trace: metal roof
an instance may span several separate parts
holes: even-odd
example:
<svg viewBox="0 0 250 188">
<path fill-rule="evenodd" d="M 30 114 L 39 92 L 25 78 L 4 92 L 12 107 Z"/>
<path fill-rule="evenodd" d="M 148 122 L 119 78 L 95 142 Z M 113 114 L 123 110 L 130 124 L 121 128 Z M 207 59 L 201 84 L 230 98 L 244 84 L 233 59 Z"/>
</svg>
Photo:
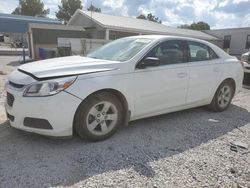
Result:
<svg viewBox="0 0 250 188">
<path fill-rule="evenodd" d="M 208 30 L 204 30 L 204 32 L 217 31 L 237 31 L 241 30 L 242 31 L 246 30 L 249 31 L 250 29 L 250 27 L 240 27 L 236 28 L 226 28 L 216 29 Z"/>
<path fill-rule="evenodd" d="M 47 24 L 33 23 L 29 23 L 29 30 L 37 28 L 35 29 L 41 29 L 56 30 L 63 30 L 74 31 L 72 30 L 77 31 L 85 31 L 85 29 L 81 26 L 73 26 L 61 25 Z"/>
<path fill-rule="evenodd" d="M 69 23 L 70 26 L 72 21 L 79 16 L 82 16 L 91 20 L 102 27 L 113 30 L 115 30 L 133 32 L 137 32 L 143 34 L 156 34 L 171 35 L 186 36 L 191 37 L 208 40 L 220 40 L 220 39 L 200 31 L 170 27 L 163 24 L 158 23 L 146 20 L 129 17 L 116 16 L 108 14 L 94 12 L 79 10 L 77 10 L 71 19 Z"/>
<path fill-rule="evenodd" d="M 0 32 L 5 33 L 26 33 L 28 30 L 28 24 L 31 23 L 38 23 L 55 24 L 61 24 L 61 22 L 53 19 L 40 17 L 26 16 L 14 15 L 10 14 L 6 14 L 0 13 Z"/>
</svg>

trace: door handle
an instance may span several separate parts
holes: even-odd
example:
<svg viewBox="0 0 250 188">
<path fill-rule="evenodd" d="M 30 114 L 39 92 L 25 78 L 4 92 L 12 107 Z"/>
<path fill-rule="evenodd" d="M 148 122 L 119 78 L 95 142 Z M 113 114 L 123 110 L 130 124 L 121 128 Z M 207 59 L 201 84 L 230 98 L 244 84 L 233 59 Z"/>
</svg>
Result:
<svg viewBox="0 0 250 188">
<path fill-rule="evenodd" d="M 181 72 L 182 73 L 178 73 L 177 76 L 180 78 L 185 78 L 187 75 L 187 73 Z"/>
</svg>

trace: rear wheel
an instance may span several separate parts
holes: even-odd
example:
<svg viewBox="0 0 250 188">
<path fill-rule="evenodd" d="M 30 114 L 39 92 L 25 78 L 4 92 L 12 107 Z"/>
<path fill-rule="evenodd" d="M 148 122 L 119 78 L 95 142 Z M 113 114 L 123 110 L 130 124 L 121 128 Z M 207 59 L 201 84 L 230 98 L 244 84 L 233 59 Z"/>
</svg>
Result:
<svg viewBox="0 0 250 188">
<path fill-rule="evenodd" d="M 81 104 L 76 113 L 74 127 L 77 134 L 82 138 L 92 141 L 98 141 L 106 139 L 113 135 L 121 124 L 122 122 L 122 106 L 119 100 L 111 93 L 104 92 L 102 93 L 98 93 L 91 96 L 83 103 Z"/>
<path fill-rule="evenodd" d="M 214 97 L 210 105 L 209 104 L 210 109 L 214 110 L 215 111 L 223 111 L 227 109 L 231 103 L 234 93 L 234 88 L 232 82 L 228 81 L 224 81 L 219 87 L 216 92 Z"/>
</svg>

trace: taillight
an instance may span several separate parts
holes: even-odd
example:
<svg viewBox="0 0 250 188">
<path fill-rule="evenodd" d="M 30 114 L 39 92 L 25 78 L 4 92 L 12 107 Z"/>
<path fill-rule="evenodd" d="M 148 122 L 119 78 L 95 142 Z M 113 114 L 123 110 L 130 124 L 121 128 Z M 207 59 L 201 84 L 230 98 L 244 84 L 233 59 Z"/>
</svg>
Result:
<svg viewBox="0 0 250 188">
<path fill-rule="evenodd" d="M 241 65 L 244 67 L 244 61 L 242 60 L 240 60 Z"/>
</svg>

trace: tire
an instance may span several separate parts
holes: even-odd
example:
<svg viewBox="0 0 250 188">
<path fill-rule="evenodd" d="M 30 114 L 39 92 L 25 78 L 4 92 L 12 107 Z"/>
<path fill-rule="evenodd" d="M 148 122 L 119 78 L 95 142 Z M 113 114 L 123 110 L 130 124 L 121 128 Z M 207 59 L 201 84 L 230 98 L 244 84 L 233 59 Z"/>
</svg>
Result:
<svg viewBox="0 0 250 188">
<path fill-rule="evenodd" d="M 76 113 L 74 121 L 74 129 L 78 136 L 86 140 L 91 141 L 99 141 L 104 140 L 112 136 L 117 130 L 122 123 L 122 118 L 123 110 L 121 102 L 116 98 L 116 96 L 111 93 L 105 92 L 93 94 L 84 101 L 79 107 Z"/>
<path fill-rule="evenodd" d="M 232 99 L 234 95 L 234 87 L 231 81 L 225 80 L 227 81 L 222 82 L 222 83 L 217 90 L 214 96 L 212 101 L 209 106 L 210 109 L 216 112 L 221 112 L 227 109 L 231 103 Z"/>
</svg>

